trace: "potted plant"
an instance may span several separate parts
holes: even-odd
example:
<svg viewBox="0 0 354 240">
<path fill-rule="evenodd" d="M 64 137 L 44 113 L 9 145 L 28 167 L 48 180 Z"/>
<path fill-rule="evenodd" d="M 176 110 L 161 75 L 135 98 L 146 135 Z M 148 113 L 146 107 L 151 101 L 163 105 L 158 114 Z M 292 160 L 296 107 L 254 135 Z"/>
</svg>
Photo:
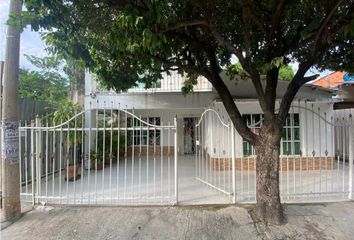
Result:
<svg viewBox="0 0 354 240">
<path fill-rule="evenodd" d="M 98 127 L 102 127 L 106 126 L 106 130 L 105 130 L 104 134 L 103 131 L 99 131 L 97 135 L 97 140 L 98 146 L 97 152 L 102 154 L 104 150 L 105 153 L 103 158 L 103 156 L 101 156 L 106 166 L 110 166 L 111 160 L 111 158 L 114 163 L 117 159 L 118 155 L 121 156 L 124 152 L 125 140 L 125 136 L 117 131 L 111 131 L 110 128 L 113 127 L 118 127 L 117 122 L 113 122 L 109 123 L 106 121 L 105 125 L 101 122 Z"/>
<path fill-rule="evenodd" d="M 103 156 L 95 151 L 91 151 L 90 154 L 91 165 L 91 169 L 96 170 L 102 170 L 103 168 Z"/>
<path fill-rule="evenodd" d="M 74 181 L 81 178 L 80 177 L 81 156 L 80 155 L 81 149 L 82 131 L 73 131 L 68 129 L 67 133 L 68 135 L 64 138 L 64 142 L 68 140 L 69 149 L 67 149 L 68 155 L 68 160 L 69 164 L 65 165 L 65 170 L 64 168 L 65 176 L 65 180 Z M 76 104 L 75 104 L 69 100 L 67 100 L 60 103 L 57 110 L 53 113 L 52 117 L 54 125 L 58 126 L 63 125 L 60 127 L 67 128 L 82 128 L 82 115 L 77 116 L 75 115 L 81 112 L 81 108 Z M 77 119 L 71 119 L 75 117 Z"/>
</svg>

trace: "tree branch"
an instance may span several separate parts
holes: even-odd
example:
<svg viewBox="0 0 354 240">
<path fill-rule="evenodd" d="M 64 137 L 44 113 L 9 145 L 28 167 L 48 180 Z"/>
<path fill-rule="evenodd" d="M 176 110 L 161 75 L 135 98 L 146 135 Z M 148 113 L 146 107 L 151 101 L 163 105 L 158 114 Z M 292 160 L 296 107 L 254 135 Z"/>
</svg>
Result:
<svg viewBox="0 0 354 240">
<path fill-rule="evenodd" d="M 317 49 L 318 44 L 320 37 L 324 30 L 324 29 L 327 25 L 329 21 L 332 17 L 343 0 L 338 0 L 332 9 L 327 15 L 316 34 L 316 35 L 312 52 L 313 57 L 314 56 Z"/>
<path fill-rule="evenodd" d="M 307 62 L 299 64 L 299 68 L 295 75 L 293 79 L 288 86 L 288 87 L 282 99 L 280 106 L 278 115 L 278 119 L 281 125 L 282 127 L 285 121 L 292 102 L 299 89 L 306 83 L 316 79 L 319 75 L 313 75 L 308 77 L 304 77 L 307 71 L 311 68 L 313 64 L 313 60 Z"/>
<path fill-rule="evenodd" d="M 272 117 L 273 116 L 274 116 L 275 107 L 276 91 L 278 80 L 279 72 L 279 68 L 273 67 L 275 68 L 273 68 L 267 72 L 266 76 L 266 80 L 265 99 L 266 105 L 268 106 L 269 110 L 268 114 Z"/>
<path fill-rule="evenodd" d="M 272 16 L 272 29 L 270 35 L 270 39 L 272 38 L 274 33 L 277 31 L 278 31 L 280 22 L 280 16 L 282 13 L 283 12 L 282 9 L 285 2 L 285 0 L 278 0 L 276 4 L 275 3 L 275 8 L 273 13 Z"/>
<path fill-rule="evenodd" d="M 224 106 L 230 117 L 230 118 L 239 134 L 247 141 L 252 144 L 254 144 L 256 139 L 256 135 L 252 132 L 251 132 L 241 114 L 238 108 L 235 103 L 233 98 L 230 92 L 226 86 L 223 80 L 219 74 L 220 68 L 217 62 L 216 57 L 212 49 L 207 47 L 206 50 L 210 64 L 211 71 L 209 74 L 207 71 L 205 76 L 211 83 L 218 93 L 224 105 Z"/>
<path fill-rule="evenodd" d="M 174 23 L 169 25 L 167 28 L 159 30 L 159 32 L 163 32 L 162 33 L 174 30 L 178 30 L 177 29 L 190 26 L 203 25 L 207 26 L 208 24 L 206 20 L 204 19 L 190 19 L 192 20 L 187 20 L 179 22 Z"/>
<path fill-rule="evenodd" d="M 253 8 L 251 6 L 252 3 L 250 1 L 240 0 L 238 1 L 240 5 L 243 9 L 244 13 L 244 16 L 249 20 L 255 23 L 255 24 L 261 31 L 262 32 L 267 36 L 269 36 L 269 31 L 267 31 L 265 27 L 262 24 L 260 20 L 259 22 L 259 17 L 255 16 L 253 13 L 255 12 Z"/>
<path fill-rule="evenodd" d="M 234 54 L 239 58 L 240 55 L 242 58 L 242 51 L 234 46 L 231 42 L 227 41 L 216 29 L 213 25 L 208 25 L 208 27 L 210 31 L 214 37 L 220 45 L 228 50 L 229 52 Z"/>
<path fill-rule="evenodd" d="M 260 105 L 264 112 L 268 112 L 269 110 L 266 105 L 264 99 L 264 93 L 263 86 L 262 86 L 259 73 L 251 67 L 250 61 L 248 57 L 243 57 L 242 51 L 234 46 L 233 45 L 233 44 L 229 42 L 217 31 L 213 25 L 210 24 L 208 25 L 209 29 L 216 40 L 221 46 L 226 48 L 231 53 L 235 54 L 238 59 L 243 67 L 245 71 L 247 71 L 250 75 L 253 84 L 256 90 L 257 95 L 259 99 Z"/>
</svg>

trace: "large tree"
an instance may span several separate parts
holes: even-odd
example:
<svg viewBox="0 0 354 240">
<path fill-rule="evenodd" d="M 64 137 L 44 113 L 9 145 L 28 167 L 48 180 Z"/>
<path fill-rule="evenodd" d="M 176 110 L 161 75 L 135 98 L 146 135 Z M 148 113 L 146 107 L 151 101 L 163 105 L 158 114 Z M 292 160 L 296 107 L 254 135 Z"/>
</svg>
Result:
<svg viewBox="0 0 354 240">
<path fill-rule="evenodd" d="M 191 90 L 191 84 L 195 83 L 197 76 L 201 75 L 208 79 L 218 93 L 237 131 L 243 138 L 254 146 L 256 153 L 257 197 L 256 214 L 269 223 L 283 223 L 285 219 L 279 195 L 279 153 L 282 128 L 286 119 L 292 100 L 303 84 L 317 77 L 305 75 L 311 67 L 347 70 L 353 71 L 354 61 L 353 51 L 354 47 L 354 1 L 302 0 L 295 1 L 275 0 L 166 0 L 122 0 L 118 1 L 106 0 L 57 0 L 47 1 L 25 0 L 27 11 L 23 16 L 25 20 L 29 20 L 35 30 L 44 29 L 48 30 L 47 41 L 58 51 L 63 51 L 75 58 L 81 58 L 106 86 L 118 90 L 124 90 L 143 80 L 148 86 L 161 77 L 161 72 L 171 70 L 187 73 L 189 79 L 183 91 Z M 258 135 L 253 134 L 247 126 L 228 89 L 220 76 L 220 72 L 231 67 L 235 56 L 253 83 L 265 119 Z M 297 62 L 299 66 L 281 100 L 279 111 L 275 111 L 276 91 L 280 66 L 291 62 Z M 265 74 L 265 85 L 261 84 L 261 74 Z"/>
</svg>

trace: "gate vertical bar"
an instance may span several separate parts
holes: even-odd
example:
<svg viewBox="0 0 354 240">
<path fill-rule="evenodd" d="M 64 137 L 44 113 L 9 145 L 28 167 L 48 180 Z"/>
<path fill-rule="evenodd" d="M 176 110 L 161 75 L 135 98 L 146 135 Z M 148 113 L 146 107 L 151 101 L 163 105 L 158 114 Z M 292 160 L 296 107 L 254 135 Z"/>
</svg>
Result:
<svg viewBox="0 0 354 240">
<path fill-rule="evenodd" d="M 48 119 L 46 122 L 46 129 L 45 152 L 46 152 L 45 155 L 46 166 L 45 169 L 45 185 L 46 191 L 45 189 L 46 195 L 46 203 L 48 200 L 48 172 L 50 169 L 48 168 L 49 160 L 49 146 L 48 125 Z"/>
<path fill-rule="evenodd" d="M 119 192 L 119 188 L 120 166 L 120 151 L 121 153 L 120 145 L 120 141 L 121 141 L 120 137 L 121 131 L 120 127 L 120 123 L 121 117 L 120 119 L 121 113 L 120 104 L 118 104 L 118 120 L 117 125 L 118 129 L 117 138 L 117 180 L 116 184 L 117 190 L 117 203 L 119 203 L 119 196 L 120 198 Z"/>
<path fill-rule="evenodd" d="M 142 163 L 141 165 L 142 159 L 142 139 L 143 141 L 142 134 L 143 134 L 142 129 L 142 124 L 143 124 L 141 115 L 139 116 L 140 120 L 140 126 L 139 133 L 140 131 L 139 142 L 139 172 L 138 189 L 138 198 L 140 201 L 141 197 L 141 175 L 142 169 L 141 171 Z"/>
<path fill-rule="evenodd" d="M 236 177 L 235 160 L 236 162 L 235 155 L 235 145 L 234 130 L 234 126 L 232 122 L 231 123 L 230 127 L 231 131 L 231 152 L 232 170 L 232 183 L 233 199 L 233 203 L 236 203 Z"/>
<path fill-rule="evenodd" d="M 42 156 L 41 149 L 42 151 L 41 132 L 40 128 L 41 126 L 41 119 L 38 117 L 37 116 L 35 121 L 36 131 L 36 137 L 35 135 L 36 141 L 36 156 L 35 160 L 36 162 L 35 164 L 36 168 L 36 172 L 37 182 L 36 180 L 37 187 L 37 202 L 41 200 L 38 197 L 41 196 L 41 160 Z"/>
<path fill-rule="evenodd" d="M 54 161 L 57 159 L 57 155 L 56 138 L 56 132 L 54 128 L 53 133 L 53 147 L 52 160 L 53 164 L 52 181 L 52 196 L 54 200 L 55 194 L 55 169 L 59 167 L 58 166 L 57 161 Z"/>
<path fill-rule="evenodd" d="M 22 124 L 20 120 L 19 123 L 19 130 L 18 134 L 19 146 L 19 173 L 20 179 L 19 183 L 20 191 L 20 200 L 21 198 L 21 194 L 23 193 L 22 184 L 23 180 L 22 182 L 23 173 L 22 175 L 23 168 L 23 164 L 22 151 L 22 143 L 21 138 L 22 140 L 21 132 L 21 128 Z M 1 128 L 0 126 L 0 130 L 1 132 Z M 0 175 L 1 178 L 1 173 Z M 1 86 L 1 82 L 0 84 Z M 1 172 L 1 169 L 0 171 Z"/>
<path fill-rule="evenodd" d="M 102 136 L 103 134 L 102 147 L 103 147 L 102 154 L 103 165 L 102 172 L 102 203 L 104 203 L 105 199 L 105 176 L 106 158 L 106 138 L 106 101 L 104 101 L 103 114 L 103 131 Z"/>
<path fill-rule="evenodd" d="M 112 197 L 113 199 L 112 190 L 112 169 L 113 151 L 112 152 L 113 144 L 113 123 L 114 125 L 113 116 L 113 100 L 112 102 L 111 100 L 110 122 L 111 120 L 110 139 L 110 157 L 109 155 L 110 171 L 109 183 L 110 193 L 110 202 L 112 205 Z"/>
<path fill-rule="evenodd" d="M 177 146 L 177 116 L 175 116 L 174 121 L 175 132 L 174 135 L 174 154 L 175 162 L 174 166 L 175 174 L 175 196 L 176 204 L 178 204 L 178 168 L 177 170 L 178 165 Z"/>
<path fill-rule="evenodd" d="M 136 119 L 134 107 L 132 110 L 133 117 L 132 115 L 132 126 L 131 124 L 132 129 L 131 133 L 132 137 L 132 141 L 131 164 L 131 187 L 132 191 L 131 196 L 133 200 L 134 198 L 134 173 L 135 155 L 135 130 L 138 120 Z"/>
<path fill-rule="evenodd" d="M 170 131 L 171 129 L 169 126 L 168 130 L 168 168 L 167 166 L 168 170 L 168 195 L 169 199 L 171 197 L 171 193 L 170 189 L 171 191 L 170 170 L 170 155 L 171 157 L 170 146 L 171 133 Z M 168 124 L 170 127 L 170 122 L 168 122 Z"/>
<path fill-rule="evenodd" d="M 88 120 L 89 124 L 88 141 L 88 153 L 87 151 L 88 157 L 88 161 L 87 163 L 88 167 L 87 172 L 88 170 L 87 179 L 87 193 L 88 191 L 87 198 L 87 202 L 90 206 L 90 178 L 92 166 L 91 154 L 92 138 L 92 131 L 91 133 L 92 127 L 92 103 L 90 100 L 89 107 L 89 115 Z M 85 117 L 85 121 L 87 120 Z M 84 127 L 84 126 L 85 125 L 81 126 Z"/>
<path fill-rule="evenodd" d="M 161 151 L 160 149 L 161 153 L 161 170 L 160 175 L 161 181 L 160 185 L 161 189 L 161 204 L 163 200 L 163 135 L 164 131 L 163 133 L 163 128 L 161 128 L 160 133 L 160 143 Z M 164 126 L 163 122 L 162 120 L 160 125 Z"/>
<path fill-rule="evenodd" d="M 27 121 L 25 121 L 25 125 L 24 138 L 25 138 L 24 145 L 24 164 L 25 174 L 25 187 L 26 195 L 25 199 L 27 200 L 28 188 L 28 164 L 29 166 L 28 160 L 29 162 L 28 155 L 29 157 L 28 152 L 28 136 Z"/>
<path fill-rule="evenodd" d="M 81 137 L 79 136 L 77 136 L 77 124 L 78 126 L 77 119 L 77 111 L 75 108 L 74 130 L 74 136 L 73 149 L 74 167 L 74 174 L 73 178 L 74 182 L 74 187 L 73 200 L 73 204 L 76 204 L 76 175 L 78 166 L 77 153 L 77 137 Z M 69 176 L 67 176 L 67 182 L 69 182 Z M 70 129 L 70 125 L 69 123 L 69 127 Z M 69 130 L 68 133 L 69 135 Z"/>
<path fill-rule="evenodd" d="M 349 120 L 349 132 L 348 130 L 349 138 L 349 157 L 348 161 L 349 167 L 349 182 L 348 187 L 349 185 L 349 191 L 348 198 L 351 199 L 352 199 L 353 195 L 352 190 L 353 192 L 353 149 L 354 145 L 353 140 L 353 130 L 352 115 L 350 115 Z"/>
<path fill-rule="evenodd" d="M 31 127 L 30 140 L 31 144 L 30 148 L 31 166 L 31 175 L 32 199 L 32 204 L 35 205 L 35 174 L 34 161 L 35 156 L 34 147 L 34 128 L 33 130 L 34 125 L 34 121 L 31 122 Z"/>
</svg>

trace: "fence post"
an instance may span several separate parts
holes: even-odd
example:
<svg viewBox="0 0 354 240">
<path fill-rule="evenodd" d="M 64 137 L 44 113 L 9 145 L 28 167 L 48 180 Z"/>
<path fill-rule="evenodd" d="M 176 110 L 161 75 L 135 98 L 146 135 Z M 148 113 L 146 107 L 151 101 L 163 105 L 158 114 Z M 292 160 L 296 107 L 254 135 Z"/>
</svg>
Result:
<svg viewBox="0 0 354 240">
<path fill-rule="evenodd" d="M 233 203 L 236 203 L 236 165 L 235 152 L 234 129 L 234 125 L 231 120 L 230 128 L 231 130 L 231 152 L 232 170 L 232 175 L 233 199 Z"/>
<path fill-rule="evenodd" d="M 175 130 L 174 137 L 174 154 L 175 162 L 174 166 L 175 174 L 175 196 L 176 204 L 178 204 L 178 163 L 177 144 L 177 116 L 175 116 L 174 121 Z"/>
<path fill-rule="evenodd" d="M 35 181 L 36 177 L 34 176 L 36 175 L 35 168 L 35 162 L 34 160 L 36 156 L 35 157 L 34 144 L 34 140 L 35 138 L 34 133 L 34 129 L 35 123 L 32 119 L 31 123 L 30 136 L 30 148 L 31 166 L 31 179 L 32 197 L 32 204 L 35 205 Z"/>
<path fill-rule="evenodd" d="M 349 189 L 348 189 L 349 191 L 348 198 L 351 199 L 353 198 L 353 157 L 354 159 L 353 152 L 354 145 L 353 138 L 353 121 L 352 116 L 350 113 L 349 120 L 349 157 L 348 161 L 349 165 L 349 185 L 348 183 Z"/>
<path fill-rule="evenodd" d="M 36 156 L 35 160 L 36 162 L 35 164 L 36 168 L 37 186 L 37 193 L 36 191 L 37 197 L 37 203 L 41 200 L 38 198 L 41 194 L 41 168 L 42 162 L 41 164 L 42 152 L 42 146 L 41 131 L 40 126 L 41 128 L 41 119 L 37 116 L 35 120 L 36 133 L 35 137 L 36 149 Z"/>
</svg>

